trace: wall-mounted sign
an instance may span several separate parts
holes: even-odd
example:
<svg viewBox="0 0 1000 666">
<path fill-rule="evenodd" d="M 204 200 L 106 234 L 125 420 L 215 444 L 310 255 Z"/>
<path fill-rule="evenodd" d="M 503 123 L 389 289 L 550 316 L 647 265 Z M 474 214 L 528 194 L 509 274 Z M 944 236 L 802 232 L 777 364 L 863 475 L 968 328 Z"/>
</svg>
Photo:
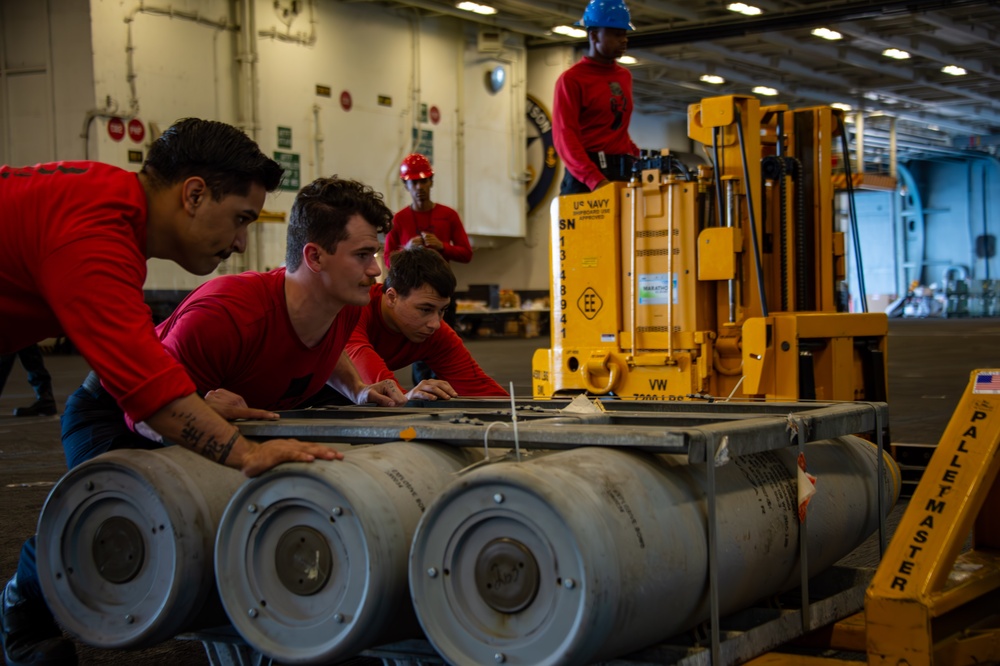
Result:
<svg viewBox="0 0 1000 666">
<path fill-rule="evenodd" d="M 413 128 L 412 133 L 412 142 L 415 147 L 414 152 L 422 154 L 433 164 L 434 159 L 433 154 L 433 131 Z"/>
<path fill-rule="evenodd" d="M 331 97 L 332 92 L 330 87 L 322 85 L 316 84 L 316 96 Z"/>
<path fill-rule="evenodd" d="M 350 93 L 345 90 L 340 95 L 340 102 L 341 108 L 345 111 L 350 111 L 352 107 L 352 98 Z"/>
<path fill-rule="evenodd" d="M 538 100 L 529 95 L 526 101 L 527 131 L 527 169 L 531 177 L 526 188 L 529 213 L 545 200 L 555 179 L 559 161 L 556 153 L 552 136 L 552 126 L 551 115 Z"/>
<path fill-rule="evenodd" d="M 378 105 L 382 106 L 391 107 L 392 105 L 392 100 L 391 96 L 383 95 L 378 95 L 377 100 Z"/>
<path fill-rule="evenodd" d="M 140 164 L 143 162 L 143 151 L 139 150 L 128 150 L 128 159 L 129 163 L 133 163 Z"/>
<path fill-rule="evenodd" d="M 439 124 L 441 116 L 440 111 L 437 106 L 432 106 L 429 111 L 429 115 L 431 123 L 435 124 Z"/>
<path fill-rule="evenodd" d="M 285 170 L 282 179 L 279 189 L 289 191 L 298 191 L 301 186 L 300 163 L 300 154 L 276 151 L 273 154 L 275 160 Z"/>
<path fill-rule="evenodd" d="M 115 141 L 120 141 L 124 138 L 126 131 L 125 123 L 121 118 L 113 117 L 108 120 L 107 129 L 110 138 Z"/>
<path fill-rule="evenodd" d="M 419 111 L 419 122 L 424 123 L 428 122 L 428 105 L 425 103 L 421 103 Z"/>
<path fill-rule="evenodd" d="M 134 118 L 128 122 L 127 128 L 127 132 L 131 140 L 136 143 L 141 143 L 145 137 L 145 127 L 141 120 Z"/>
<path fill-rule="evenodd" d="M 277 144 L 279 148 L 292 148 L 292 129 L 288 127 L 277 126 Z"/>
</svg>

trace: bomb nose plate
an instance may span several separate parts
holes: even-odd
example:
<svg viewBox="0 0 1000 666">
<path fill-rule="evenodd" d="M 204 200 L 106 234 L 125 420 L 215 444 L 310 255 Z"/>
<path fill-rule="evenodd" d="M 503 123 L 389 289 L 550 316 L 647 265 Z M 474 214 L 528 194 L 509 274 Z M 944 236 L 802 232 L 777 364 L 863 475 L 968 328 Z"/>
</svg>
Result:
<svg viewBox="0 0 1000 666">
<path fill-rule="evenodd" d="M 286 531 L 280 538 L 276 546 L 275 557 L 278 578 L 287 589 L 296 595 L 307 596 L 315 594 L 324 587 L 331 575 L 333 565 L 331 549 L 325 538 L 319 531 L 307 526 L 296 526 Z"/>
<path fill-rule="evenodd" d="M 497 538 L 486 544 L 479 553 L 475 565 L 475 579 L 477 590 L 484 601 L 496 611 L 506 613 L 516 613 L 526 608 L 536 597 L 539 587 L 539 570 L 536 560 L 528 548 L 520 542 L 509 538 Z"/>
<path fill-rule="evenodd" d="M 127 518 L 115 516 L 105 519 L 97 529 L 92 540 L 92 556 L 98 572 L 108 581 L 115 584 L 124 584 L 134 579 L 142 567 L 145 557 L 145 546 L 143 537 L 137 525 Z"/>
</svg>

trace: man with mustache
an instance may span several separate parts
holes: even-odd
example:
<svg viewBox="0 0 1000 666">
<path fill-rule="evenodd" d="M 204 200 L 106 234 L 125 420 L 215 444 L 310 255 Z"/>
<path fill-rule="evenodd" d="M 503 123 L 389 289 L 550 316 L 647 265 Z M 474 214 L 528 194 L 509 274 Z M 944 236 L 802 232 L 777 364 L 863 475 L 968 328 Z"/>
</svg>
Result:
<svg viewBox="0 0 1000 666">
<path fill-rule="evenodd" d="M 588 29 L 589 53 L 559 77 L 555 86 L 553 116 L 553 138 L 557 152 L 565 164 L 565 173 L 560 191 L 562 195 L 588 193 L 612 181 L 626 181 L 630 179 L 633 159 L 640 152 L 629 136 L 629 125 L 632 112 L 632 77 L 630 72 L 615 61 L 625 53 L 628 41 L 627 31 L 634 30 L 627 7 L 622 0 L 591 0 L 577 25 Z"/>
<path fill-rule="evenodd" d="M 190 272 L 204 276 L 214 270 L 223 258 L 246 248 L 247 226 L 259 216 L 267 193 L 278 187 L 283 171 L 244 132 L 220 122 L 186 118 L 166 130 L 151 146 L 139 174 L 91 161 L 45 163 L 30 167 L 0 167 L 0 321 L 0 354 L 15 352 L 45 338 L 67 335 L 104 382 L 110 400 L 136 421 L 144 421 L 167 439 L 252 477 L 282 462 L 340 458 L 327 447 L 293 440 L 272 440 L 264 446 L 243 437 L 239 431 L 201 398 L 184 367 L 162 347 L 142 295 L 148 257 L 171 260 Z M 75 664 L 74 643 L 64 638 L 44 603 L 34 567 L 34 536 L 23 547 L 17 572 L 0 594 L 0 638 L 7 664 Z"/>
<path fill-rule="evenodd" d="M 364 380 L 373 382 L 389 380 L 398 385 L 392 369 L 399 369 L 417 361 L 423 361 L 434 372 L 434 378 L 421 380 L 407 395 L 408 399 L 434 400 L 458 397 L 508 396 L 507 392 L 481 369 L 452 328 L 442 319 L 455 290 L 456 279 L 449 266 L 438 253 L 420 246 L 398 251 L 392 255 L 384 284 L 374 285 L 371 289 L 371 300 L 350 338 L 346 350 Z"/>
</svg>

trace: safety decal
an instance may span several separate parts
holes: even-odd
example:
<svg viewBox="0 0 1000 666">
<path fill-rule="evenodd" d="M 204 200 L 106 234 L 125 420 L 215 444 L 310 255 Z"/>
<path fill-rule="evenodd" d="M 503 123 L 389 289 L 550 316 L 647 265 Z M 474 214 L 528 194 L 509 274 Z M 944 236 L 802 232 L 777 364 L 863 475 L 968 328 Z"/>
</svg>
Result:
<svg viewBox="0 0 1000 666">
<path fill-rule="evenodd" d="M 577 304 L 579 309 L 588 320 L 594 319 L 603 306 L 603 301 L 597 292 L 592 287 L 587 287 L 578 299 Z"/>
<path fill-rule="evenodd" d="M 638 279 L 639 293 L 637 302 L 641 305 L 659 305 L 668 304 L 672 295 L 674 304 L 677 304 L 677 276 L 675 272 L 671 281 L 671 274 L 663 273 L 661 274 L 639 274 Z"/>
<path fill-rule="evenodd" d="M 973 388 L 973 394 L 1000 394 L 1000 371 L 992 371 L 978 372 L 976 378 Z"/>
</svg>

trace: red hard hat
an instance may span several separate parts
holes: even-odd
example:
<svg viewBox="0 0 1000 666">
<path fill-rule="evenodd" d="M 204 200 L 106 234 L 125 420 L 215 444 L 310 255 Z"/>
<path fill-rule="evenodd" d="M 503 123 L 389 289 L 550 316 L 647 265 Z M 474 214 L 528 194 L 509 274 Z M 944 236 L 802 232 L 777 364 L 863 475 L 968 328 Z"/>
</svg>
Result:
<svg viewBox="0 0 1000 666">
<path fill-rule="evenodd" d="M 418 153 L 413 153 L 406 156 L 403 160 L 400 166 L 400 178 L 405 181 L 424 179 L 433 177 L 433 170 L 431 165 L 427 158 L 423 155 Z"/>
</svg>

